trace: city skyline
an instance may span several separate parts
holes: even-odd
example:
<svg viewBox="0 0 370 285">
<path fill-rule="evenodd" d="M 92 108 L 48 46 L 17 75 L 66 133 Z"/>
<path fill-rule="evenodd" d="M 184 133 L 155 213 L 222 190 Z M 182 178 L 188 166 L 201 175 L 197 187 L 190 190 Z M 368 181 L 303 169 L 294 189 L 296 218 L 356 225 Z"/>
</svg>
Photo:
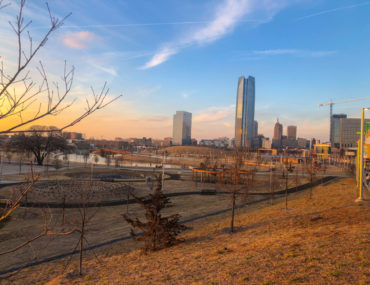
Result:
<svg viewBox="0 0 370 285">
<path fill-rule="evenodd" d="M 138 1 L 132 2 L 112 2 L 108 5 L 97 2 L 90 3 L 67 1 L 50 3 L 50 7 L 60 17 L 72 12 L 65 25 L 51 37 L 40 55 L 44 60 L 45 67 L 52 78 L 58 78 L 62 73 L 64 60 L 76 67 L 75 79 L 71 96 L 77 98 L 75 107 L 55 118 L 54 125 L 61 125 L 70 118 L 70 114 L 82 106 L 84 96 L 90 93 L 90 84 L 98 89 L 107 80 L 112 96 L 122 94 L 122 98 L 113 105 L 68 130 L 84 132 L 89 137 L 145 137 L 161 138 L 171 136 L 172 115 L 175 110 L 182 109 L 190 110 L 193 114 L 193 138 L 234 137 L 235 79 L 242 74 L 254 74 L 259 84 L 255 118 L 259 124 L 260 133 L 271 138 L 275 118 L 279 117 L 286 125 L 298 125 L 298 137 L 316 137 L 324 141 L 329 141 L 329 107 L 318 109 L 317 104 L 340 100 L 369 96 L 370 84 L 367 78 L 370 72 L 368 38 L 370 3 L 346 0 L 332 1 L 276 1 L 273 7 L 267 2 L 242 0 L 208 1 L 191 1 L 175 3 L 163 0 L 156 4 Z M 0 12 L 4 20 L 0 25 L 0 30 L 5 39 L 0 49 L 4 63 L 13 68 L 16 52 L 12 46 L 16 38 L 8 23 L 17 7 L 12 1 L 10 6 Z M 30 2 L 26 9 L 26 17 L 32 18 L 33 22 L 29 28 L 35 41 L 46 28 L 49 20 L 43 3 Z M 346 113 L 350 117 L 359 117 L 360 107 L 370 102 L 363 101 L 335 106 L 334 113 Z M 47 118 L 38 124 L 50 125 Z M 350 81 L 347 71 L 351 70 Z"/>
</svg>

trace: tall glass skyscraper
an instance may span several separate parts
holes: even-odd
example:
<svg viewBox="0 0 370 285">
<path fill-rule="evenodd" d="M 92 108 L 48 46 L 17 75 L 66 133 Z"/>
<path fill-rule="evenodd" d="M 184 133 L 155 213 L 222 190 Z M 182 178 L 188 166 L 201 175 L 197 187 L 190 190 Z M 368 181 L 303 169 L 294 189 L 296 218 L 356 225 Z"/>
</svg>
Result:
<svg viewBox="0 0 370 285">
<path fill-rule="evenodd" d="M 173 118 L 173 139 L 172 141 L 174 145 L 191 145 L 191 133 L 192 115 L 191 113 L 184 111 L 176 111 L 176 113 Z"/>
<path fill-rule="evenodd" d="M 254 122 L 255 100 L 255 78 L 249 75 L 248 78 L 241 76 L 238 81 L 237 96 L 236 104 L 235 127 L 235 147 L 251 147 L 252 139 L 258 134 L 254 134 Z"/>
</svg>

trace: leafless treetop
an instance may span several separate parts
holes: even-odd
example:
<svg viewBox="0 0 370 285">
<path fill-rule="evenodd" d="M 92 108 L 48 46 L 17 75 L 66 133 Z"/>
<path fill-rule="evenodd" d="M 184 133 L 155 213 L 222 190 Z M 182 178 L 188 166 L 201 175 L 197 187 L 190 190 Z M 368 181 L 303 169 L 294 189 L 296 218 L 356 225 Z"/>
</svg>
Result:
<svg viewBox="0 0 370 285">
<path fill-rule="evenodd" d="M 0 127 L 0 133 L 25 132 L 29 132 L 30 130 L 19 129 L 48 116 L 55 116 L 72 106 L 75 100 L 70 100 L 68 96 L 71 90 L 74 78 L 74 66 L 69 67 L 65 61 L 63 73 L 59 81 L 50 82 L 48 75 L 41 60 L 38 64 L 37 70 L 41 77 L 38 83 L 32 78 L 29 66 L 41 48 L 45 46 L 51 34 L 62 26 L 71 13 L 62 18 L 54 17 L 47 3 L 46 4 L 46 12 L 49 16 L 50 22 L 47 32 L 43 34 L 39 42 L 35 42 L 27 28 L 31 25 L 32 21 L 25 20 L 23 14 L 26 3 L 26 0 L 20 0 L 19 5 L 18 14 L 13 22 L 9 22 L 11 28 L 16 35 L 17 47 L 17 56 L 16 69 L 13 71 L 6 67 L 0 57 L 0 120 L 12 118 L 10 125 Z M 59 128 L 59 131 L 65 129 L 74 125 L 96 111 L 105 107 L 120 97 L 108 98 L 109 89 L 105 81 L 102 89 L 98 93 L 91 87 L 92 94 L 90 99 L 85 98 L 86 104 L 85 110 L 63 126 Z M 10 4 L 2 0 L 0 0 L 0 9 L 6 8 Z M 18 117 L 17 121 L 14 117 Z"/>
</svg>

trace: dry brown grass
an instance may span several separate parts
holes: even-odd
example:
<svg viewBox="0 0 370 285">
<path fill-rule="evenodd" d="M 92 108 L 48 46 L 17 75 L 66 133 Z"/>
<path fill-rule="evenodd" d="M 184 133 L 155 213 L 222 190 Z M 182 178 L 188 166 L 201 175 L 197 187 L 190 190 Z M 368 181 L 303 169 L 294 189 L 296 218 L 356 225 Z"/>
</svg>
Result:
<svg viewBox="0 0 370 285">
<path fill-rule="evenodd" d="M 184 235 L 185 242 L 170 248 L 145 255 L 137 251 L 104 258 L 99 262 L 92 258 L 86 265 L 88 269 L 85 275 L 81 278 L 74 277 L 73 270 L 61 276 L 59 263 L 50 264 L 28 269 L 7 281 L 26 284 L 35 281 L 35 276 L 40 277 L 40 272 L 45 272 L 39 281 L 51 284 L 69 284 L 73 283 L 94 284 L 370 284 L 369 255 L 370 214 L 368 202 L 355 205 L 355 182 L 351 179 L 343 179 L 326 186 L 315 187 L 313 199 L 308 200 L 305 192 L 292 194 L 289 203 L 290 211 L 283 210 L 283 202 L 269 207 L 259 205 L 244 212 L 237 217 L 237 229 L 235 234 L 228 234 L 229 219 L 222 215 L 203 226 L 194 223 L 194 230 Z"/>
</svg>

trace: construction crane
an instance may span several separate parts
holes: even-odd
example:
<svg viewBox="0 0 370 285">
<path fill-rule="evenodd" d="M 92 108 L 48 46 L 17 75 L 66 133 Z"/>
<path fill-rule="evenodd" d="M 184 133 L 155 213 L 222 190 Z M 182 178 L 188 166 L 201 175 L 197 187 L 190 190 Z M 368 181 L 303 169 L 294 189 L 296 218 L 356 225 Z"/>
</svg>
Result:
<svg viewBox="0 0 370 285">
<path fill-rule="evenodd" d="M 332 123 L 333 109 L 333 105 L 338 104 L 354 102 L 364 100 L 370 100 L 370 97 L 361 97 L 363 98 L 358 98 L 354 99 L 344 100 L 336 102 L 333 102 L 331 98 L 329 102 L 330 103 L 320 104 L 319 103 L 318 107 L 330 106 L 330 142 L 332 146 L 333 144 L 333 139 L 332 132 L 333 128 Z"/>
</svg>

